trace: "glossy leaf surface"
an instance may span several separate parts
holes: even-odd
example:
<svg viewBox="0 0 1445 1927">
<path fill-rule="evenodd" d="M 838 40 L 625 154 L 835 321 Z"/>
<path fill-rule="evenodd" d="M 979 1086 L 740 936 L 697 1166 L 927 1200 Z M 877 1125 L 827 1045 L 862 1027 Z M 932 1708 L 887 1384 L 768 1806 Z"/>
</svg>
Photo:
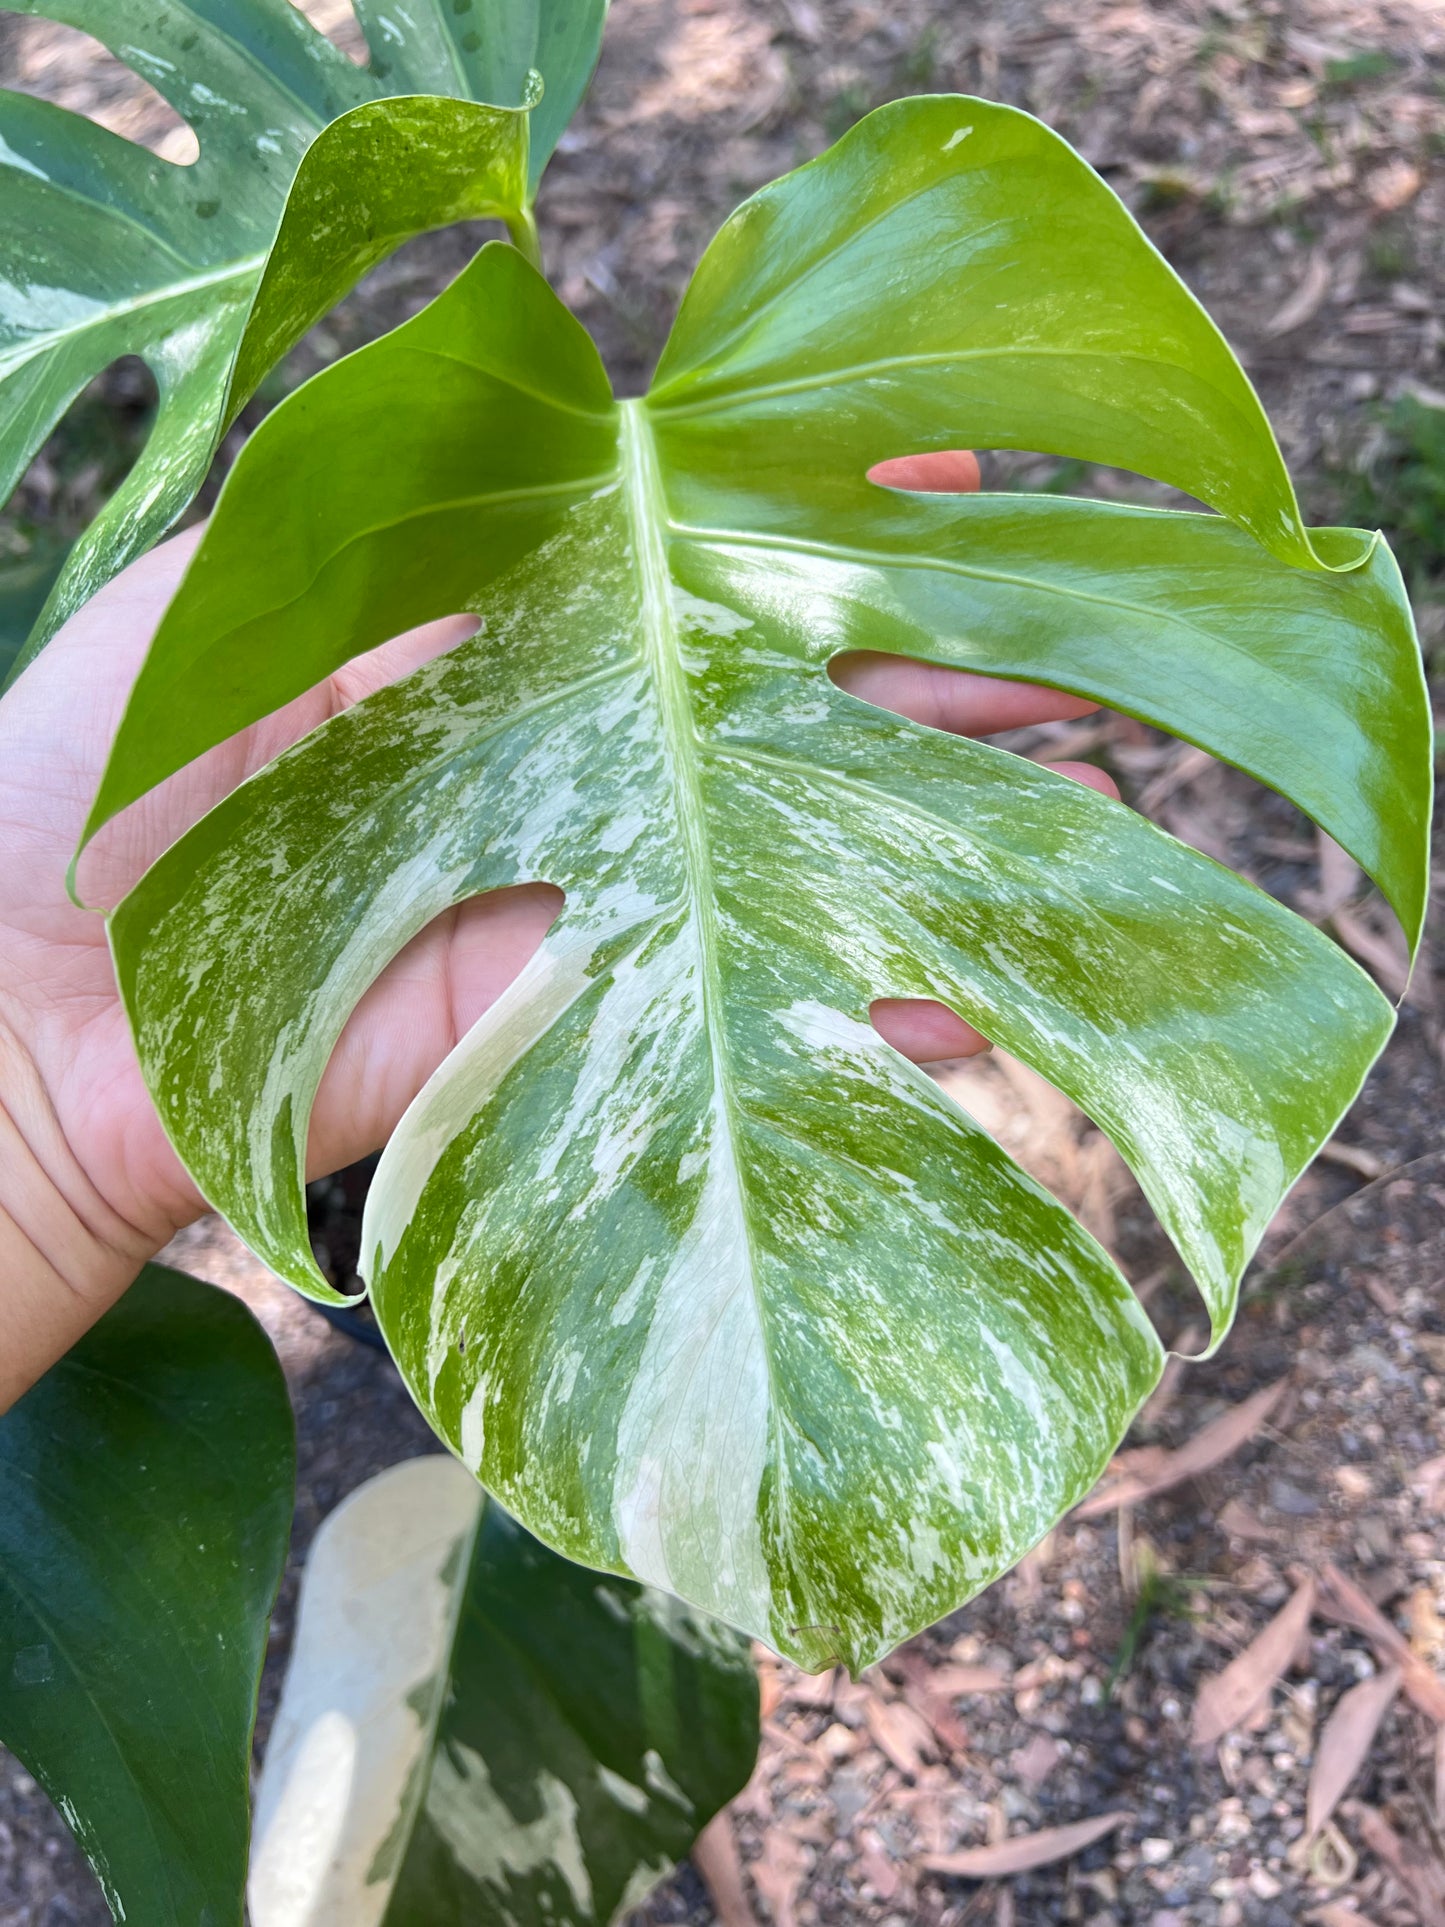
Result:
<svg viewBox="0 0 1445 1927">
<path fill-rule="evenodd" d="M 249 1903 L 253 1927 L 539 1927 L 607 1921 L 638 1900 L 689 1848 L 698 1831 L 749 1779 L 758 1743 L 758 1688 L 745 1642 L 662 1595 L 570 1565 L 527 1536 L 451 1458 L 414 1459 L 369 1481 L 330 1516 L 310 1552 L 291 1664 L 261 1778 Z"/>
<path fill-rule="evenodd" d="M 289 1539 L 294 1477 L 292 1420 L 285 1384 L 268 1340 L 238 1299 L 153 1265 L 114 1308 L 0 1422 L 0 1739 L 20 1757 L 60 1808 L 97 1874 L 116 1919 L 158 1927 L 240 1927 L 248 1841 L 250 1738 L 267 1629 Z"/>
<path fill-rule="evenodd" d="M 140 10 L 126 0 L 29 0 L 16 11 L 59 19 L 98 37 L 163 95 L 197 133 L 201 156 L 193 166 L 175 166 L 51 103 L 0 90 L 0 502 L 78 391 L 119 355 L 142 355 L 160 384 L 159 417 L 135 470 L 77 545 L 36 632 L 36 644 L 175 519 L 201 483 L 224 425 L 310 324 L 404 238 L 461 219 L 495 216 L 525 229 L 535 183 L 590 75 L 600 40 L 606 0 L 409 0 L 405 7 L 357 9 L 379 58 L 359 69 L 285 0 L 166 0 Z M 548 88 L 529 139 L 522 106 L 535 102 L 534 68 Z"/>
<path fill-rule="evenodd" d="M 869 708 L 829 680 L 834 655 L 863 647 L 1057 682 L 1184 733 L 1290 795 L 1359 855 L 1417 929 L 1429 791 L 1428 716 L 1408 610 L 1386 548 L 1347 530 L 1304 534 L 1267 424 L 1211 325 L 1082 162 L 1026 115 L 937 98 L 880 110 L 825 157 L 746 204 L 705 257 L 648 400 L 614 405 L 591 343 L 514 252 L 492 248 L 418 320 L 315 381 L 263 424 L 239 465 L 139 678 L 93 818 L 97 824 L 204 749 L 406 625 L 468 608 L 479 636 L 331 722 L 212 812 L 157 865 L 112 920 L 120 979 L 160 1114 L 202 1188 L 272 1266 L 317 1297 L 299 1177 L 308 1110 L 334 1038 L 378 969 L 432 916 L 479 891 L 544 878 L 568 898 L 538 957 L 417 1098 L 381 1160 L 362 1237 L 379 1320 L 421 1404 L 467 1463 L 534 1532 L 573 1557 L 662 1584 L 809 1662 L 870 1659 L 1005 1569 L 1089 1486 L 1162 1364 L 1158 1340 L 1107 1255 L 869 1025 L 875 997 L 938 997 L 1064 1090 L 1115 1139 L 1194 1274 L 1222 1335 L 1244 1265 L 1281 1197 L 1349 1104 L 1391 1024 L 1387 1002 L 1336 946 L 1267 897 L 1113 802 L 1024 760 Z M 864 479 L 881 456 L 989 440 L 1123 462 L 1216 495 L 1237 521 L 1055 499 L 901 497 Z M 261 557 L 260 531 L 306 504 L 305 541 Z M 1067 300 L 1039 293 L 1072 260 Z M 1043 432 L 1064 395 L 1069 433 Z"/>
</svg>

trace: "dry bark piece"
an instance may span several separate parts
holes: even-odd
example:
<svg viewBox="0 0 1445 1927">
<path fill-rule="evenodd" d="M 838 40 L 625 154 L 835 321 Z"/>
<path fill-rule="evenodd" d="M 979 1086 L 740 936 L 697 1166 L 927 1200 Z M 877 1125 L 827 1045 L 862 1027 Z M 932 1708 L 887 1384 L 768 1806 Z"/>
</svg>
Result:
<svg viewBox="0 0 1445 1927">
<path fill-rule="evenodd" d="M 691 1859 L 713 1900 L 720 1927 L 759 1927 L 757 1916 L 748 1897 L 741 1858 L 728 1809 L 724 1808 L 705 1827 L 694 1844 Z"/>
<path fill-rule="evenodd" d="M 1337 1703 L 1321 1733 L 1309 1781 L 1306 1814 L 1307 1835 L 1313 1836 L 1322 1828 L 1368 1758 L 1375 1736 L 1399 1689 L 1402 1669 L 1396 1665 L 1348 1690 Z"/>
<path fill-rule="evenodd" d="M 1287 1381 L 1280 1380 L 1255 1393 L 1221 1415 L 1173 1453 L 1154 1448 L 1118 1455 L 1112 1469 L 1118 1475 L 1112 1484 L 1097 1488 L 1076 1508 L 1074 1517 L 1083 1520 L 1157 1495 L 1224 1462 L 1260 1431 L 1282 1399 Z"/>
<path fill-rule="evenodd" d="M 1316 1610 L 1323 1616 L 1364 1634 L 1384 1662 L 1402 1667 L 1402 1688 L 1419 1710 L 1438 1723 L 1445 1723 L 1445 1683 L 1412 1649 L 1409 1644 L 1361 1589 L 1329 1562 L 1320 1573 Z"/>
<path fill-rule="evenodd" d="M 920 1864 L 928 1871 L 980 1879 L 1000 1878 L 1021 1873 L 1071 1857 L 1111 1833 L 1131 1817 L 1122 1809 L 1069 1825 L 1005 1839 L 992 1845 L 940 1855 L 923 1856 Z"/>
<path fill-rule="evenodd" d="M 1313 1578 L 1306 1579 L 1263 1630 L 1225 1669 L 1202 1684 L 1194 1707 L 1191 1738 L 1195 1747 L 1208 1748 L 1266 1704 L 1274 1687 L 1292 1663 L 1309 1622 L 1317 1594 Z"/>
</svg>

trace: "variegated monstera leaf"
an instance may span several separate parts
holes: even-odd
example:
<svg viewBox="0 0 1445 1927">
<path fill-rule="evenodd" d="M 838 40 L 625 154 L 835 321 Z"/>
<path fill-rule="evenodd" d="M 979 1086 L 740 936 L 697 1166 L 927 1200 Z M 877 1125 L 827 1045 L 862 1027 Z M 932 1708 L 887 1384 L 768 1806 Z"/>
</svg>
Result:
<svg viewBox="0 0 1445 1927">
<path fill-rule="evenodd" d="M 59 20 L 96 36 L 161 93 L 197 134 L 201 154 L 193 166 L 174 165 L 51 103 L 0 89 L 0 504 L 78 391 L 119 355 L 143 356 L 160 386 L 159 416 L 136 468 L 74 549 L 37 627 L 29 653 L 127 561 L 154 541 L 194 497 L 224 428 L 282 354 L 370 268 L 410 235 L 468 218 L 501 217 L 526 243 L 537 180 L 581 95 L 596 59 L 607 0 L 357 0 L 356 11 L 374 54 L 369 68 L 359 68 L 283 0 L 14 0 L 14 12 Z"/>
<path fill-rule="evenodd" d="M 146 1074 L 170 1133 L 206 1195 L 300 1291 L 329 1297 L 307 1245 L 301 1163 L 312 1096 L 341 1026 L 376 973 L 429 918 L 477 892 L 539 878 L 567 901 L 536 959 L 418 1096 L 384 1153 L 366 1209 L 365 1260 L 378 1317 L 408 1382 L 441 1434 L 530 1530 L 574 1558 L 665 1586 L 809 1663 L 870 1660 L 1004 1570 L 1090 1485 L 1162 1366 L 1160 1342 L 1102 1248 L 868 1022 L 874 998 L 939 998 L 1069 1094 L 1119 1145 L 1225 1331 L 1242 1269 L 1279 1200 L 1349 1105 L 1391 1025 L 1386 999 L 1330 941 L 1256 889 L 1109 799 L 997 748 L 935 732 L 846 695 L 827 669 L 859 647 L 1060 685 L 1196 742 L 1292 798 L 1366 866 L 1415 937 L 1421 914 L 1430 746 L 1420 664 L 1396 568 L 1382 542 L 1354 531 L 1306 531 L 1262 410 L 1221 337 L 1100 180 L 1035 120 L 975 99 L 936 97 L 889 106 L 735 214 L 701 263 L 647 398 L 616 403 L 591 342 L 517 252 L 493 245 L 429 311 L 310 383 L 261 426 L 238 465 L 142 672 L 92 819 L 97 825 L 200 752 L 404 626 L 463 609 L 481 618 L 475 639 L 325 725 L 211 812 L 157 864 L 113 917 L 113 945 Z M 1046 496 L 906 496 L 866 480 L 881 457 L 958 445 L 1027 447 L 1122 465 L 1175 483 L 1222 513 L 1164 513 Z"/>
</svg>

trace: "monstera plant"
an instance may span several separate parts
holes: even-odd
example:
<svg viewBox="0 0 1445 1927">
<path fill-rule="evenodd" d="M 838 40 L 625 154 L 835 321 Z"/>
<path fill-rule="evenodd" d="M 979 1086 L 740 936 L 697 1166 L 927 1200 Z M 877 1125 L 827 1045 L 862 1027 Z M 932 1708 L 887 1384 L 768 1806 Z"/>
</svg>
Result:
<svg viewBox="0 0 1445 1927">
<path fill-rule="evenodd" d="M 326 722 L 212 808 L 157 861 L 110 918 L 111 948 L 144 1075 L 165 1128 L 202 1192 L 274 1271 L 316 1301 L 336 1300 L 307 1242 L 303 1161 L 313 1098 L 344 1023 L 389 961 L 438 914 L 491 890 L 545 882 L 565 901 L 534 959 L 423 1088 L 384 1150 L 365 1208 L 363 1270 L 380 1329 L 417 1402 L 488 1499 L 449 1473 L 413 1555 L 433 1631 L 409 1726 L 384 1680 L 375 1691 L 419 1768 L 379 1779 L 385 1839 L 343 1814 L 334 1869 L 346 1918 L 411 1920 L 415 1878 L 470 1905 L 459 1865 L 510 1919 L 597 1919 L 681 1844 L 676 1766 L 629 1713 L 624 1762 L 600 1757 L 609 1722 L 584 1709 L 521 1803 L 492 1796 L 531 1714 L 456 1715 L 456 1698 L 547 1597 L 667 1630 L 669 1665 L 711 1668 L 683 1697 L 737 1714 L 735 1652 L 705 1614 L 809 1665 L 864 1665 L 1004 1572 L 1090 1486 L 1165 1363 L 1160 1341 L 1109 1255 L 869 1021 L 877 999 L 938 999 L 1061 1088 L 1115 1140 L 1199 1286 L 1220 1342 L 1250 1256 L 1279 1201 L 1348 1107 L 1392 1025 L 1388 1001 L 1327 936 L 1116 802 L 996 747 L 936 732 L 850 695 L 843 659 L 864 650 L 1054 685 L 1195 742 L 1290 798 L 1361 862 L 1416 942 L 1423 918 L 1431 740 L 1418 651 L 1396 567 L 1378 536 L 1306 527 L 1260 403 L 1217 330 L 1098 177 L 1029 115 L 956 95 L 896 102 L 736 211 L 702 259 L 646 396 L 618 401 L 594 346 L 545 281 L 527 212 L 526 116 L 558 111 L 516 63 L 503 111 L 449 100 L 369 100 L 314 140 L 225 347 L 215 349 L 169 494 L 165 412 L 131 491 L 58 592 L 51 619 L 171 515 L 255 375 L 397 234 L 488 206 L 510 225 L 420 316 L 306 383 L 251 435 L 150 649 L 114 743 L 86 836 L 201 756 L 385 639 L 441 616 L 470 616 L 472 637 Z M 1121 466 L 1172 484 L 1213 512 L 1163 512 L 1043 495 L 920 496 L 871 478 L 887 458 L 967 446 L 1024 448 Z M 366 1670 L 328 1647 L 313 1610 L 264 1793 L 257 1905 L 289 1887 L 284 1802 L 306 1783 L 313 1672 Z M 556 1847 L 556 1815 L 598 1812 L 597 1785 L 655 1816 L 595 1880 Z M 327 1554 L 322 1597 L 366 1585 L 372 1516 L 408 1518 L 397 1497 L 367 1499 Z M 341 143 L 375 140 L 375 191 L 406 203 L 391 225 L 355 215 Z M 686 1815 L 726 1799 L 738 1752 L 719 1742 Z M 437 45 L 430 7 L 399 12 L 410 61 Z M 372 1646 L 385 1656 L 394 1604 L 378 1579 Z M 417 85 L 417 65 L 344 84 Z M 392 184 L 397 139 L 417 158 L 412 181 Z"/>
</svg>

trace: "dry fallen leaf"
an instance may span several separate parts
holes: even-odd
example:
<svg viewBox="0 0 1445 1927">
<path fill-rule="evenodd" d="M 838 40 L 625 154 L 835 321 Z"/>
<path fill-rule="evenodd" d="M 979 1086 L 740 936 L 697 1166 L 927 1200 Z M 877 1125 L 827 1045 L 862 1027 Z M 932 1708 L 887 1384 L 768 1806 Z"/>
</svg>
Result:
<svg viewBox="0 0 1445 1927">
<path fill-rule="evenodd" d="M 1402 1669 L 1393 1666 L 1346 1691 L 1322 1728 L 1308 1786 L 1306 1820 L 1307 1835 L 1313 1836 L 1325 1825 L 1368 1757 L 1377 1732 L 1399 1689 Z"/>
<path fill-rule="evenodd" d="M 805 1847 L 789 1833 L 777 1828 L 764 1830 L 761 1854 L 751 1867 L 753 1881 L 771 1916 L 775 1927 L 797 1927 L 796 1914 L 797 1902 L 810 1859 Z"/>
<path fill-rule="evenodd" d="M 1363 879 L 1362 869 L 1344 849 L 1324 832 L 1316 829 L 1316 843 L 1319 871 L 1318 909 L 1320 917 L 1326 917 L 1347 904 L 1359 893 Z"/>
<path fill-rule="evenodd" d="M 878 1749 L 900 1773 L 911 1779 L 916 1776 L 925 1754 L 933 1752 L 933 1735 L 928 1723 L 911 1706 L 899 1701 L 885 1701 L 875 1696 L 869 1699 L 865 1711 L 865 1719 L 868 1731 Z"/>
<path fill-rule="evenodd" d="M 1009 1756 L 1009 1765 L 1015 1778 L 1031 1795 L 1036 1794 L 1064 1756 L 1064 1748 L 1053 1736 L 1043 1732 L 1035 1732 L 1025 1744 Z"/>
<path fill-rule="evenodd" d="M 1226 1411 L 1176 1451 L 1168 1452 L 1150 1448 L 1117 1456 L 1112 1470 L 1118 1474 L 1113 1483 L 1098 1487 L 1076 1509 L 1074 1517 L 1084 1519 L 1152 1497 L 1223 1463 L 1259 1432 L 1281 1400 L 1287 1381 L 1279 1380 Z"/>
<path fill-rule="evenodd" d="M 1268 1527 L 1237 1498 L 1231 1498 L 1220 1512 L 1216 1524 L 1231 1537 L 1254 1543 L 1272 1543 L 1276 1536 L 1272 1528 Z"/>
<path fill-rule="evenodd" d="M 1377 929 L 1356 911 L 1342 907 L 1333 912 L 1329 921 L 1335 934 L 1348 950 L 1374 974 L 1385 991 L 1396 1000 L 1403 998 L 1410 984 L 1411 962 L 1405 941 L 1398 931 L 1385 932 Z"/>
<path fill-rule="evenodd" d="M 1366 192 L 1374 208 L 1381 213 L 1394 213 L 1411 201 L 1419 191 L 1422 184 L 1422 175 L 1417 167 L 1400 157 L 1396 157 L 1374 170 L 1365 181 Z"/>
<path fill-rule="evenodd" d="M 1413 1490 L 1419 1494 L 1428 1509 L 1434 1511 L 1445 1509 L 1445 1455 L 1440 1455 L 1421 1464 L 1412 1476 L 1410 1484 Z"/>
<path fill-rule="evenodd" d="M 988 1694 L 1006 1691 L 1010 1684 L 1008 1677 L 996 1668 L 983 1665 L 945 1662 L 932 1670 L 932 1686 L 937 1692 L 951 1695 Z"/>
<path fill-rule="evenodd" d="M 757 1916 L 748 1898 L 742 1864 L 729 1810 L 724 1808 L 705 1827 L 694 1844 L 691 1857 L 713 1900 L 720 1927 L 758 1927 Z"/>
<path fill-rule="evenodd" d="M 1311 255 L 1298 285 L 1264 327 L 1263 332 L 1266 336 L 1277 338 L 1293 331 L 1312 318 L 1323 304 L 1329 292 L 1332 278 L 1332 263 L 1322 248 Z"/>
<path fill-rule="evenodd" d="M 1412 1648 L 1423 1661 L 1433 1661 L 1445 1654 L 1445 1622 L 1436 1605 L 1432 1587 L 1425 1586 L 1415 1589 L 1406 1604 L 1406 1614 L 1410 1628 L 1409 1638 Z"/>
<path fill-rule="evenodd" d="M 1403 1889 L 1420 1922 L 1420 1927 L 1445 1927 L 1445 1868 L 1421 1846 L 1400 1836 L 1378 1810 L 1357 1802 L 1350 1805 L 1360 1834 L 1367 1848 L 1383 1861 Z"/>
<path fill-rule="evenodd" d="M 992 1845 L 945 1854 L 922 1857 L 920 1864 L 929 1871 L 978 1879 L 1002 1878 L 1069 1858 L 1107 1835 L 1131 1817 L 1124 1811 L 1114 1811 L 1085 1821 L 1006 1839 Z"/>
<path fill-rule="evenodd" d="M 1418 1709 L 1434 1720 L 1445 1724 L 1445 1684 L 1411 1648 L 1407 1641 L 1377 1608 L 1365 1593 L 1329 1562 L 1321 1570 L 1316 1607 L 1320 1615 L 1365 1634 L 1382 1660 L 1402 1667 L 1402 1688 Z"/>
<path fill-rule="evenodd" d="M 903 1883 L 903 1877 L 899 1868 L 887 1855 L 877 1835 L 869 1830 L 862 1835 L 859 1854 L 860 1866 L 866 1881 L 881 1901 L 886 1903 L 894 1898 Z"/>
<path fill-rule="evenodd" d="M 1265 1705 L 1274 1687 L 1293 1661 L 1314 1606 L 1316 1588 L 1313 1579 L 1307 1579 L 1261 1632 L 1235 1659 L 1201 1686 L 1194 1706 L 1191 1737 L 1195 1747 L 1209 1747 Z"/>
</svg>

